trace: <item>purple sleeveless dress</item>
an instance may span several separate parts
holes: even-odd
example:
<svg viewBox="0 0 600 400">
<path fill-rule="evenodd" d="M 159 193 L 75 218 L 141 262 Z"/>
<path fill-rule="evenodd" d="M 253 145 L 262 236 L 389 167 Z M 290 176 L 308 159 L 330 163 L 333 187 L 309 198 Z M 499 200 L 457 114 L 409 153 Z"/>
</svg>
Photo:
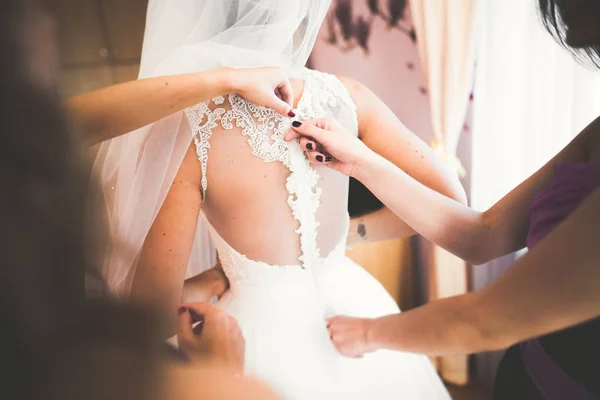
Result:
<svg viewBox="0 0 600 400">
<path fill-rule="evenodd" d="M 507 358 L 514 357 L 520 351 L 520 360 L 503 361 L 498 372 L 504 379 L 497 380 L 497 385 L 509 386 L 512 378 L 515 383 L 513 388 L 500 388 L 495 390 L 495 398 L 522 398 L 518 386 L 522 385 L 523 393 L 528 393 L 528 398 L 532 398 L 532 392 L 536 392 L 535 398 L 542 398 L 548 400 L 590 400 L 599 399 L 597 387 L 593 382 L 600 380 L 600 359 L 594 359 L 598 354 L 600 319 L 596 319 L 585 324 L 549 335 L 524 342 L 507 352 Z M 600 184 L 600 164 L 565 163 L 557 165 L 552 183 L 533 199 L 530 208 L 530 223 L 526 246 L 531 249 L 576 209 Z M 517 371 L 526 376 L 519 377 Z"/>
</svg>

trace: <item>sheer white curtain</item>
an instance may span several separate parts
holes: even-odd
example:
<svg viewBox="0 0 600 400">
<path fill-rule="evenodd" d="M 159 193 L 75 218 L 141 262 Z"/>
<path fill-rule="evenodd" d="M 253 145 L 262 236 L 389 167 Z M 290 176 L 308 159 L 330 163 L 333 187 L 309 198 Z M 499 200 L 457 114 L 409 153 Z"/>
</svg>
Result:
<svg viewBox="0 0 600 400">
<path fill-rule="evenodd" d="M 475 51 L 477 0 L 456 0 L 439 2 L 439 0 L 411 0 L 410 4 L 413 24 L 418 40 L 418 47 L 423 71 L 427 82 L 433 130 L 435 137 L 432 146 L 443 154 L 456 168 L 461 175 L 465 172 L 456 156 L 459 139 L 462 132 L 473 82 Z"/>
<path fill-rule="evenodd" d="M 472 207 L 481 210 L 487 209 L 541 166 L 563 147 L 589 123 L 600 114 L 600 72 L 581 67 L 568 52 L 559 46 L 545 30 L 537 14 L 537 0 L 482 0 L 482 17 L 476 74 L 472 148 Z M 509 257 L 486 266 L 476 267 L 473 272 L 475 288 L 481 288 L 501 274 L 515 257 Z M 478 373 L 489 381 L 493 376 L 498 358 L 497 354 L 477 357 Z"/>
<path fill-rule="evenodd" d="M 461 175 L 465 172 L 456 155 L 459 139 L 462 132 L 473 83 L 477 13 L 478 0 L 453 0 L 449 1 L 431 0 L 411 0 L 410 4 L 413 23 L 416 32 L 422 67 L 428 87 L 432 125 L 435 138 L 431 146 L 443 155 Z M 431 300 L 463 293 L 468 290 L 466 265 L 464 261 L 439 248 L 434 248 L 433 253 L 433 274 L 429 296 Z M 467 357 L 461 356 L 439 358 L 438 363 L 439 371 L 445 380 L 457 384 L 465 384 L 468 379 L 468 370 Z"/>
</svg>

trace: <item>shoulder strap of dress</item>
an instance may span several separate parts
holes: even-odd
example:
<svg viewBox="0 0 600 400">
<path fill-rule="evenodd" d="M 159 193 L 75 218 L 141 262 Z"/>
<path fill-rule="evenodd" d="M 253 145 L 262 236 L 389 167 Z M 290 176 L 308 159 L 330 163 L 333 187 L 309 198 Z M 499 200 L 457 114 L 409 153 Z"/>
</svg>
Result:
<svg viewBox="0 0 600 400">
<path fill-rule="evenodd" d="M 217 107 L 225 102 L 225 98 L 221 96 L 211 100 L 216 106 L 213 111 L 209 106 L 210 101 L 203 102 L 188 108 L 184 111 L 190 125 L 197 155 L 201 165 L 202 179 L 201 177 L 202 195 L 203 202 L 206 197 L 207 185 L 208 185 L 207 176 L 208 150 L 210 147 L 209 140 L 212 134 L 212 130 L 221 119 L 226 112 L 225 108 Z"/>
<path fill-rule="evenodd" d="M 299 106 L 300 118 L 308 120 L 322 117 L 330 112 L 336 118 L 349 124 L 354 133 L 358 133 L 358 120 L 356 111 L 356 107 L 347 88 L 337 76 L 318 71 L 315 71 L 306 69 L 305 76 L 305 88 L 302 98 L 302 102 Z M 344 111 L 347 113 L 342 117 Z"/>
<path fill-rule="evenodd" d="M 207 177 L 208 150 L 210 146 L 210 139 L 214 129 L 220 125 L 224 130 L 230 130 L 236 128 L 240 129 L 242 134 L 248 137 L 248 142 L 254 155 L 261 158 L 266 162 L 280 161 L 289 168 L 289 154 L 288 150 L 289 144 L 282 139 L 291 126 L 291 119 L 282 116 L 274 110 L 251 103 L 236 94 L 231 94 L 226 97 L 218 97 L 186 109 L 185 113 L 191 128 L 198 158 L 201 162 L 203 199 L 205 198 L 208 184 Z"/>
</svg>

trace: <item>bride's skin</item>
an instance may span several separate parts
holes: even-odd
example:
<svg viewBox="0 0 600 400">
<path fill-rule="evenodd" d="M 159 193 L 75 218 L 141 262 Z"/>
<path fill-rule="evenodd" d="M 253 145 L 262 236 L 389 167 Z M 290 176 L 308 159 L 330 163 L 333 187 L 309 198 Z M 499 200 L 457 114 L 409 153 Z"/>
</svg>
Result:
<svg viewBox="0 0 600 400">
<path fill-rule="evenodd" d="M 498 279 L 483 290 L 433 302 L 411 311 L 375 319 L 336 317 L 329 320 L 328 325 L 333 341 L 340 352 L 353 357 L 382 348 L 435 355 L 470 353 L 502 349 L 527 339 L 560 330 L 600 316 L 600 292 L 597 284 L 600 280 L 600 247 L 597 243 L 600 231 L 600 189 L 596 189 L 569 217 Z M 287 141 L 302 136 L 301 144 L 312 160 L 319 163 L 325 152 L 333 157 L 330 167 L 359 180 L 391 210 L 427 239 L 473 264 L 480 264 L 523 248 L 528 230 L 528 208 L 534 195 L 551 181 L 556 164 L 564 162 L 600 163 L 600 118 L 581 132 L 569 145 L 538 171 L 485 212 L 477 212 L 422 185 L 407 172 L 386 160 L 352 137 L 335 121 L 322 120 L 305 122 L 286 135 Z M 317 151 L 312 151 L 305 145 L 318 143 Z"/>
<path fill-rule="evenodd" d="M 202 301 L 213 295 L 221 295 L 227 286 L 226 279 L 218 268 L 210 271 L 188 282 L 187 289 L 183 290 L 185 274 L 201 205 L 201 172 L 194 145 L 191 144 L 172 187 L 146 239 L 135 275 L 131 294 L 136 299 L 175 309 L 185 295 L 187 301 Z M 373 151 L 408 173 L 413 178 L 433 191 L 460 203 L 466 202 L 465 193 L 456 176 L 447 167 L 434 151 L 404 126 L 386 106 L 378 98 L 362 85 L 349 79 L 342 79 L 356 104 L 359 122 L 359 138 Z M 291 81 L 296 94 L 295 105 L 299 99 L 303 85 L 302 81 Z M 194 291 L 202 294 L 195 297 Z"/>
<path fill-rule="evenodd" d="M 286 116 L 294 116 L 291 105 L 293 100 L 292 88 L 287 77 L 280 68 L 267 68 L 241 69 L 222 68 L 210 71 L 144 79 L 119 84 L 73 97 L 65 101 L 65 108 L 77 130 L 85 134 L 84 140 L 91 145 L 128 133 L 185 108 L 221 95 L 237 93 L 253 103 L 274 109 Z"/>
</svg>

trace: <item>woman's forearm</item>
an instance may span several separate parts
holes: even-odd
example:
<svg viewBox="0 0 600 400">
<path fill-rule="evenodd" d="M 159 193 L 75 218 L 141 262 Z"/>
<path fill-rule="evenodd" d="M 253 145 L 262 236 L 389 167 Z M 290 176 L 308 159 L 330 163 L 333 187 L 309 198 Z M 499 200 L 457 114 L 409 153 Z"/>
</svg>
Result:
<svg viewBox="0 0 600 400">
<path fill-rule="evenodd" d="M 119 84 L 70 98 L 65 103 L 66 109 L 76 127 L 87 136 L 83 139 L 90 144 L 93 144 L 116 137 L 144 126 L 190 106 L 220 95 L 226 94 L 233 90 L 233 85 L 228 68 L 210 71 L 144 79 Z"/>
<path fill-rule="evenodd" d="M 431 354 L 460 354 L 500 349 L 533 337 L 537 337 L 582 323 L 600 315 L 600 292 L 597 287 L 600 277 L 598 262 L 600 250 L 596 240 L 600 235 L 600 189 L 596 189 L 569 217 L 490 285 L 480 291 L 436 301 L 405 313 L 373 320 L 367 335 L 371 348 L 386 348 Z"/>
<path fill-rule="evenodd" d="M 465 354 L 502 349 L 512 344 L 503 337 L 485 329 L 486 322 L 474 309 L 477 305 L 478 292 L 439 300 L 407 312 L 386 316 L 373 320 L 367 333 L 368 346 L 374 349 L 385 349 L 432 355 L 444 355 Z"/>
<path fill-rule="evenodd" d="M 367 157 L 361 161 L 354 173 L 354 177 L 360 181 L 386 205 L 390 210 L 404 221 L 413 229 L 429 240 L 450 252 L 474 264 L 478 264 L 487 261 L 487 251 L 486 247 L 490 238 L 490 233 L 482 213 L 478 212 L 423 185 L 390 162 L 371 151 Z"/>
<path fill-rule="evenodd" d="M 384 207 L 382 209 L 372 212 L 361 217 L 351 218 L 347 245 L 357 245 L 394 239 L 401 238 L 414 235 L 415 231 L 388 208 Z"/>
</svg>

